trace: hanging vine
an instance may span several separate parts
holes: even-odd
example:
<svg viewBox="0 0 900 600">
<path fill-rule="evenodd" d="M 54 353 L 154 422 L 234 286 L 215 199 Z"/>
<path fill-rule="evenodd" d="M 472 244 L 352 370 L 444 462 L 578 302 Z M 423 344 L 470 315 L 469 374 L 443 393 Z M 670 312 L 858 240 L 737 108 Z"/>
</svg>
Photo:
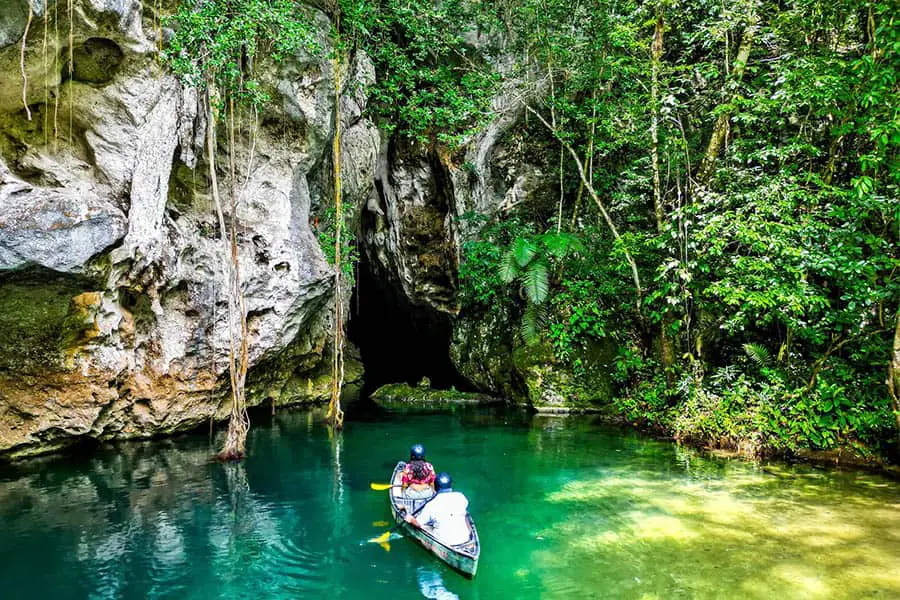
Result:
<svg viewBox="0 0 900 600">
<path fill-rule="evenodd" d="M 53 71 L 57 76 L 59 73 L 59 4 L 57 1 L 54 5 L 54 50 Z M 60 92 L 58 79 L 57 81 L 54 96 L 53 127 L 53 151 L 55 154 L 58 150 L 58 125 L 59 103 L 59 96 Z"/>
<path fill-rule="evenodd" d="M 326 417 L 326 421 L 335 429 L 342 429 L 344 416 L 340 400 L 344 377 L 343 345 L 344 331 L 342 251 L 343 218 L 341 167 L 341 124 L 340 113 L 341 71 L 340 16 L 340 9 L 338 8 L 335 15 L 335 37 L 336 41 L 333 59 L 334 83 L 334 133 L 332 151 L 335 209 L 334 272 L 335 289 L 334 296 L 334 312 L 335 326 L 333 344 L 331 397 Z"/>
<path fill-rule="evenodd" d="M 49 141 L 48 133 L 49 121 L 49 114 L 48 110 L 49 102 L 49 87 L 47 82 L 48 70 L 48 45 L 49 13 L 49 8 L 45 5 L 43 7 L 43 25 L 42 48 L 42 56 L 44 101 L 42 111 L 43 120 L 42 127 L 45 146 Z"/>
<path fill-rule="evenodd" d="M 73 112 L 74 92 L 72 88 L 72 83 L 74 72 L 74 5 L 73 0 L 68 0 L 67 12 L 69 28 L 68 31 L 68 68 L 69 94 L 68 118 L 69 124 L 69 141 L 73 141 Z"/>
<path fill-rule="evenodd" d="M 32 115 L 27 101 L 28 79 L 25 63 L 25 59 L 27 40 L 30 28 L 33 18 L 33 11 L 32 0 L 28 0 L 28 14 L 25 29 L 22 37 L 20 55 L 20 66 L 23 83 L 22 94 L 22 100 L 28 120 L 31 121 Z"/>
</svg>

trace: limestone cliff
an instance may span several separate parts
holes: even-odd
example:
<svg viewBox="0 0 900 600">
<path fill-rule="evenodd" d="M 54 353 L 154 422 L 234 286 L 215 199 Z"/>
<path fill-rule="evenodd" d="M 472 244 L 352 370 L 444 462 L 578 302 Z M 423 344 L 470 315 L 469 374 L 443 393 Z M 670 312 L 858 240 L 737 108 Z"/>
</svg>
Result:
<svg viewBox="0 0 900 600">
<path fill-rule="evenodd" d="M 203 143 L 206 122 L 198 113 L 196 93 L 183 87 L 159 65 L 157 49 L 164 32 L 141 1 L 75 0 L 71 78 L 68 66 L 68 22 L 61 18 L 66 6 L 50 4 L 45 38 L 43 7 L 34 15 L 25 53 L 30 121 L 23 105 L 19 45 L 26 23 L 25 1 L 0 6 L 0 238 L 0 454 L 13 456 L 55 449 L 79 438 L 144 437 L 188 428 L 223 415 L 226 332 L 222 253 L 208 188 Z M 238 164 L 250 164 L 249 179 L 235 215 L 251 337 L 250 402 L 284 405 L 326 398 L 333 277 L 311 227 L 311 207 L 327 204 L 321 171 L 329 169 L 334 105 L 328 18 L 314 12 L 321 52 L 261 66 L 272 101 L 259 120 L 252 163 L 248 146 L 237 148 Z M 356 56 L 339 107 L 345 128 L 343 156 L 349 199 L 369 197 L 378 144 L 377 131 L 362 115 L 366 85 L 375 75 L 366 56 Z M 350 360 L 349 382 L 360 378 L 361 368 Z M 252 116 L 245 113 L 242 126 L 253 127 Z"/>
</svg>

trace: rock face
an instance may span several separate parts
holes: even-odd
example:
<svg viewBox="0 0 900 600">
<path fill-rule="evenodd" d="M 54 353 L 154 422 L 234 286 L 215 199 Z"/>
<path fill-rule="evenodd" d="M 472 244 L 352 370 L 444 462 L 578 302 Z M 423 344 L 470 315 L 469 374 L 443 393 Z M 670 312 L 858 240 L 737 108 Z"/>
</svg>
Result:
<svg viewBox="0 0 900 600">
<path fill-rule="evenodd" d="M 365 233 L 364 246 L 373 270 L 380 280 L 392 284 L 412 305 L 440 313 L 454 314 L 458 311 L 455 294 L 458 259 L 453 218 L 455 214 L 453 187 L 448 168 L 436 152 L 421 147 L 414 143 L 386 137 L 382 140 L 376 175 L 377 190 L 367 203 L 364 221 L 368 223 Z"/>
<path fill-rule="evenodd" d="M 204 139 L 207 126 L 194 91 L 185 89 L 156 63 L 157 31 L 139 1 L 74 0 L 73 77 L 66 73 L 67 39 L 49 39 L 44 53 L 42 13 L 38 13 L 25 50 L 30 122 L 20 100 L 19 45 L 25 22 L 24 1 L 0 6 L 0 61 L 5 85 L 0 86 L 0 455 L 19 456 L 56 449 L 80 438 L 144 437 L 189 428 L 225 415 L 227 345 L 224 253 L 210 195 Z M 328 18 L 314 11 L 321 53 L 293 56 L 279 65 L 262 64 L 263 80 L 273 100 L 263 116 L 241 115 L 243 129 L 256 128 L 255 145 L 242 136 L 235 153 L 236 164 L 249 167 L 236 210 L 225 215 L 236 227 L 251 340 L 249 402 L 282 405 L 322 401 L 327 395 L 334 277 L 309 223 L 318 217 L 310 212 L 330 202 L 328 179 L 335 107 Z M 344 126 L 343 165 L 348 199 L 365 203 L 372 190 L 379 134 L 361 114 L 374 72 L 367 58 L 357 55 L 338 106 Z M 352 389 L 362 370 L 350 350 L 346 375 Z M 225 180 L 227 160 L 220 149 L 220 181 Z M 59 25 L 67 36 L 68 22 Z"/>
<path fill-rule="evenodd" d="M 520 316 L 500 308 L 484 313 L 461 311 L 457 301 L 457 276 L 462 245 L 476 235 L 479 225 L 524 201 L 555 203 L 557 192 L 550 165 L 537 163 L 520 126 L 525 113 L 515 79 L 493 99 L 492 119 L 471 138 L 460 153 L 452 157 L 412 144 L 383 138 L 376 176 L 376 191 L 363 213 L 363 223 L 371 223 L 365 232 L 364 248 L 380 280 L 390 282 L 394 290 L 402 290 L 403 300 L 431 321 L 431 329 L 437 329 L 438 318 L 449 316 L 453 323 L 449 353 L 456 370 L 468 383 L 485 392 L 513 400 L 541 410 L 582 410 L 611 397 L 610 371 L 614 348 L 590 348 L 584 359 L 584 372 L 575 378 L 545 346 L 527 347 L 517 337 Z"/>
</svg>

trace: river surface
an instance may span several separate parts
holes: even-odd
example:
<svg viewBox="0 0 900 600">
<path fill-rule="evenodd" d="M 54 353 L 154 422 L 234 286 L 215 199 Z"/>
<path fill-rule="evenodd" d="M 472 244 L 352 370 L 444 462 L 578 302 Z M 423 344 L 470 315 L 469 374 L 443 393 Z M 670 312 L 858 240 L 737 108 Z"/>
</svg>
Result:
<svg viewBox="0 0 900 600">
<path fill-rule="evenodd" d="M 386 415 L 348 422 L 346 430 L 334 439 L 312 414 L 284 413 L 251 431 L 248 460 L 238 465 L 212 464 L 208 437 L 197 435 L 96 450 L 87 455 L 42 459 L 0 470 L 0 596 L 5 600 L 112 598 L 234 599 L 331 598 L 626 598 L 645 599 L 694 598 L 900 598 L 900 485 L 881 476 L 709 457 L 583 417 L 530 417 L 517 413 L 465 411 L 439 415 Z M 364 541 L 385 531 L 390 517 L 386 493 L 370 491 L 369 482 L 383 482 L 413 441 L 424 443 L 437 469 L 451 471 L 458 489 L 467 495 L 483 542 L 478 576 L 469 581 L 443 565 L 408 538 L 394 537 L 389 551 Z"/>
</svg>

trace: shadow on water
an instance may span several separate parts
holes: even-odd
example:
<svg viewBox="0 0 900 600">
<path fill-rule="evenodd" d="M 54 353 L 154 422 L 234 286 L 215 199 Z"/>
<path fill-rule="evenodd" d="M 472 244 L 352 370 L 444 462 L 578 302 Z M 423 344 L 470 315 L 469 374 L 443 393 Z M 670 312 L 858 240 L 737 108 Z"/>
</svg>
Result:
<svg viewBox="0 0 900 600">
<path fill-rule="evenodd" d="M 0 576 L 5 598 L 317 598 L 573 598 L 833 598 L 900 597 L 900 494 L 895 483 L 872 474 L 822 471 L 776 463 L 762 465 L 705 456 L 582 417 L 561 418 L 479 409 L 448 414 L 380 414 L 377 419 L 352 420 L 343 434 L 331 437 L 316 413 L 279 413 L 251 432 L 248 461 L 226 465 L 210 463 L 211 447 L 205 435 L 122 444 L 86 456 L 45 459 L 0 470 Z M 383 532 L 391 521 L 386 496 L 369 490 L 369 483 L 383 481 L 414 440 L 424 443 L 437 468 L 453 472 L 457 488 L 467 494 L 482 537 L 483 551 L 478 577 L 467 581 L 407 539 L 392 540 L 390 552 L 364 541 Z"/>
</svg>

